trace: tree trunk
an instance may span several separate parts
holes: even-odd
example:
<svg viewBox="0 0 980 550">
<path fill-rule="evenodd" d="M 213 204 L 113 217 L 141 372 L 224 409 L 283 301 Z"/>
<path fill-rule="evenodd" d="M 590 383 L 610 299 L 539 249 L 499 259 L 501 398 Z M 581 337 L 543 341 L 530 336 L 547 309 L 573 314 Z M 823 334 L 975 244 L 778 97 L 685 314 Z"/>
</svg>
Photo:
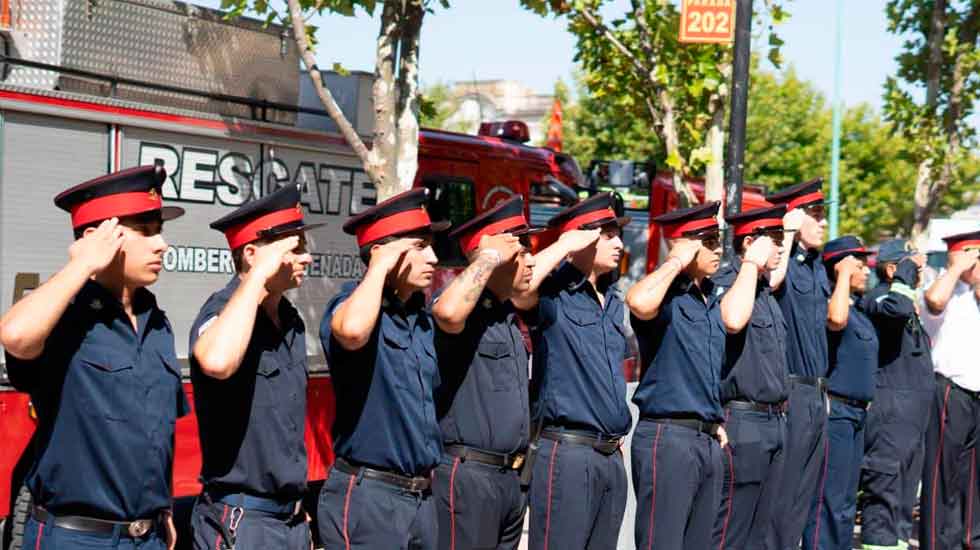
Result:
<svg viewBox="0 0 980 550">
<path fill-rule="evenodd" d="M 420 31 L 425 11 L 422 0 L 409 0 L 402 23 L 399 63 L 399 73 L 397 82 L 398 98 L 397 106 L 398 110 L 397 124 L 398 144 L 395 158 L 397 179 L 394 183 L 394 193 L 405 191 L 411 188 L 414 182 L 418 164 L 418 150 L 419 128 L 418 116 L 419 108 L 419 64 Z"/>
<path fill-rule="evenodd" d="M 711 124 L 708 131 L 707 144 L 711 152 L 711 157 L 706 169 L 705 188 L 705 202 L 722 200 L 724 192 L 724 149 L 725 143 L 724 124 L 725 120 L 724 96 L 719 93 L 712 96 L 709 102 L 709 111 L 711 115 Z"/>
<path fill-rule="evenodd" d="M 944 40 L 946 23 L 946 0 L 934 0 L 933 8 L 930 17 L 928 41 L 928 56 L 926 82 L 926 109 L 931 120 L 935 120 L 939 117 L 936 112 L 943 61 L 942 45 Z M 915 201 L 911 237 L 917 239 L 926 229 L 933 209 L 930 204 L 934 195 L 933 173 L 934 161 L 927 150 L 927 156 L 920 161 L 918 166 L 914 196 Z M 930 127 L 921 129 L 930 137 Z"/>
<path fill-rule="evenodd" d="M 697 200 L 693 192 L 684 180 L 684 160 L 680 153 L 679 138 L 673 101 L 670 95 L 665 89 L 661 88 L 658 92 L 658 98 L 662 115 L 662 134 L 668 158 L 675 155 L 680 159 L 680 166 L 672 168 L 672 181 L 675 191 L 677 192 L 680 206 L 685 207 L 697 204 Z"/>
<path fill-rule="evenodd" d="M 301 57 L 307 69 L 315 90 L 321 102 L 331 118 L 338 127 L 341 133 L 361 160 L 362 165 L 368 175 L 372 180 L 376 180 L 378 176 L 377 172 L 371 161 L 371 153 L 352 125 L 346 118 L 329 90 L 323 83 L 321 72 L 317 66 L 313 52 L 307 40 L 305 22 L 302 15 L 302 9 L 298 0 L 288 0 L 288 6 L 293 34 Z"/>
<path fill-rule="evenodd" d="M 375 116 L 374 138 L 371 153 L 371 163 L 377 171 L 377 177 L 373 178 L 377 193 L 377 200 L 381 201 L 397 193 L 398 188 L 397 159 L 398 143 L 397 124 L 398 118 L 397 105 L 399 97 L 396 81 L 396 67 L 400 34 L 399 24 L 402 18 L 402 6 L 400 1 L 384 2 L 381 18 L 381 26 L 377 40 L 375 74 L 372 93 Z"/>
</svg>

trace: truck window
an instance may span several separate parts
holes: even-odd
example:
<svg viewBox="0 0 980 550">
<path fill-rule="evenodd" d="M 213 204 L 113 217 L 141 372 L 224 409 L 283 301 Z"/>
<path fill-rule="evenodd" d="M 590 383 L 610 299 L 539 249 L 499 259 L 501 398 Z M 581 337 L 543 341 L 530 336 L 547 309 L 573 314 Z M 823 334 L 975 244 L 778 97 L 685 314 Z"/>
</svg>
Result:
<svg viewBox="0 0 980 550">
<path fill-rule="evenodd" d="M 466 178 L 446 176 L 429 176 L 423 178 L 422 185 L 429 189 L 428 209 L 430 217 L 434 220 L 450 220 L 453 227 L 457 227 L 476 216 L 475 204 L 474 185 L 471 179 Z M 436 235 L 432 245 L 439 260 L 439 265 L 445 267 L 465 267 L 467 263 L 458 243 L 448 238 L 449 231 Z"/>
</svg>

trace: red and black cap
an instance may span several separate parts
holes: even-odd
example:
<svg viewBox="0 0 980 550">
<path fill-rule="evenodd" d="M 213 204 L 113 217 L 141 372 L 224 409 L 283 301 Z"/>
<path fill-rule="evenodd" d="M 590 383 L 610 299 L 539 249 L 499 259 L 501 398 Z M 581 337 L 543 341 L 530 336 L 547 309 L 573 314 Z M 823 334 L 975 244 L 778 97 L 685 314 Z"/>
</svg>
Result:
<svg viewBox="0 0 980 550">
<path fill-rule="evenodd" d="M 300 193 L 297 185 L 287 185 L 258 199 L 248 202 L 229 214 L 211 223 L 210 227 L 225 234 L 229 247 L 233 250 L 257 240 L 271 238 L 288 233 L 307 230 L 323 226 L 325 223 L 308 224 L 304 223 L 302 206 L 300 202 Z"/>
<path fill-rule="evenodd" d="M 477 248 L 482 237 L 486 235 L 495 235 L 503 233 L 510 233 L 517 236 L 542 232 L 545 228 L 535 228 L 530 226 L 524 214 L 524 205 L 523 196 L 515 195 L 460 226 L 449 233 L 449 237 L 458 240 L 462 253 L 466 254 Z"/>
<path fill-rule="evenodd" d="M 784 204 L 778 206 L 757 208 L 742 212 L 735 215 L 726 217 L 726 221 L 732 228 L 735 237 L 750 235 L 760 230 L 775 229 L 783 229 L 783 216 L 786 214 L 787 208 Z"/>
<path fill-rule="evenodd" d="M 825 199 L 822 192 L 823 178 L 816 178 L 809 181 L 793 185 L 780 191 L 766 196 L 766 200 L 771 203 L 785 205 L 788 211 L 807 206 L 819 204 L 824 204 Z"/>
<path fill-rule="evenodd" d="M 943 241 L 946 242 L 948 251 L 951 252 L 963 250 L 969 248 L 980 248 L 980 230 L 970 232 L 957 234 L 949 236 L 943 238 Z"/>
<path fill-rule="evenodd" d="M 850 255 L 862 257 L 873 255 L 873 251 L 867 249 L 861 239 L 855 236 L 847 235 L 831 240 L 824 247 L 822 258 L 825 263 L 829 263 L 836 262 Z"/>
<path fill-rule="evenodd" d="M 184 208 L 162 205 L 161 188 L 166 176 L 164 168 L 159 165 L 146 165 L 132 168 L 101 176 L 75 186 L 57 195 L 54 200 L 55 205 L 71 214 L 72 226 L 76 229 L 97 222 L 115 217 L 129 216 L 160 210 L 162 221 L 170 221 L 184 214 Z"/>
<path fill-rule="evenodd" d="M 587 230 L 599 228 L 610 223 L 615 223 L 621 227 L 629 224 L 632 219 L 630 216 L 617 216 L 615 209 L 614 198 L 612 194 L 608 193 L 600 193 L 567 208 L 561 211 L 550 219 L 547 225 L 551 228 L 557 228 L 562 233 L 573 230 L 583 229 Z"/>
<path fill-rule="evenodd" d="M 425 208 L 428 192 L 427 188 L 417 188 L 394 196 L 349 219 L 343 226 L 343 231 L 357 237 L 357 246 L 362 247 L 384 238 L 417 231 L 441 232 L 449 228 L 451 223 L 447 221 L 432 222 Z"/>
<path fill-rule="evenodd" d="M 651 221 L 661 226 L 663 230 L 663 236 L 667 239 L 673 239 L 705 232 L 709 230 L 718 231 L 717 216 L 720 204 L 717 200 L 706 204 L 672 211 L 653 218 Z"/>
</svg>

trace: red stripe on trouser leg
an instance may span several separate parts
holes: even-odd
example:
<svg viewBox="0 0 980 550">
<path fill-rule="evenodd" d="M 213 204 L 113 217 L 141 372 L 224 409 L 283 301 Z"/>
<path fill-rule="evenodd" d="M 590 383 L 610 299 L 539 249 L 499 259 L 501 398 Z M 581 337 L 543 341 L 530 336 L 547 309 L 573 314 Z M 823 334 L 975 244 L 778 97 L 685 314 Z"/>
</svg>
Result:
<svg viewBox="0 0 980 550">
<path fill-rule="evenodd" d="M 455 504 L 454 485 L 456 473 L 460 460 L 457 456 L 454 460 L 451 472 L 449 486 L 449 502 L 451 527 L 450 542 L 450 550 L 455 550 L 455 541 L 456 537 L 455 524 Z"/>
<path fill-rule="evenodd" d="M 547 495 L 546 522 L 544 537 L 544 546 L 543 550 L 548 550 L 550 534 L 550 524 L 552 504 L 553 482 L 553 474 L 554 466 L 559 446 L 559 442 L 555 441 L 553 446 L 552 453 L 549 463 L 548 494 Z"/>
<path fill-rule="evenodd" d="M 353 488 L 356 482 L 357 478 L 355 475 L 351 475 L 348 485 L 347 491 L 345 496 L 343 518 L 343 535 L 345 542 L 345 546 L 346 550 L 350 550 L 351 546 L 350 538 L 348 530 L 350 503 Z"/>
<path fill-rule="evenodd" d="M 818 497 L 815 508 L 815 524 L 814 535 L 812 544 L 812 548 L 818 548 L 819 537 L 821 518 L 821 510 L 823 503 L 825 484 L 828 470 L 829 454 L 829 436 L 825 440 L 824 451 L 824 458 L 823 471 L 821 477 L 819 488 Z"/>
<path fill-rule="evenodd" d="M 970 477 L 967 504 L 967 512 L 965 517 L 966 529 L 966 537 L 965 546 L 968 550 L 973 548 L 972 543 L 973 506 L 976 478 L 975 479 L 976 457 L 976 447 L 971 452 Z"/>
<path fill-rule="evenodd" d="M 656 459 L 658 446 L 664 425 L 658 423 L 657 433 L 655 437 L 652 452 L 652 485 L 651 508 L 649 519 L 649 530 L 647 550 L 651 550 L 654 537 L 655 511 L 656 486 L 657 472 L 657 466 Z"/>
<path fill-rule="evenodd" d="M 41 546 L 42 538 L 43 537 L 44 525 L 43 523 L 39 523 L 39 526 L 37 538 L 35 546 L 35 550 L 40 550 Z"/>
<path fill-rule="evenodd" d="M 215 544 L 215 550 L 221 550 L 220 545 L 222 540 L 222 536 L 220 530 L 219 531 L 216 537 Z M 226 519 L 229 509 L 227 505 L 224 505 L 223 510 L 222 519 L 221 517 L 221 522 L 223 525 Z"/>
<path fill-rule="evenodd" d="M 735 478 L 733 456 L 731 452 L 731 444 L 726 445 L 724 450 L 728 456 L 729 460 L 729 472 L 730 476 L 728 509 L 727 509 L 719 544 L 718 550 L 723 550 L 725 545 L 728 529 L 734 505 L 734 490 Z M 726 410 L 725 417 L 726 426 L 730 416 L 730 410 Z"/>
<path fill-rule="evenodd" d="M 945 422 L 951 388 L 951 385 L 947 385 L 944 395 L 944 400 L 939 421 L 940 428 L 934 469 L 930 495 L 931 499 L 930 506 L 930 548 L 935 550 L 936 530 L 936 494 L 941 461 L 945 427 Z"/>
</svg>

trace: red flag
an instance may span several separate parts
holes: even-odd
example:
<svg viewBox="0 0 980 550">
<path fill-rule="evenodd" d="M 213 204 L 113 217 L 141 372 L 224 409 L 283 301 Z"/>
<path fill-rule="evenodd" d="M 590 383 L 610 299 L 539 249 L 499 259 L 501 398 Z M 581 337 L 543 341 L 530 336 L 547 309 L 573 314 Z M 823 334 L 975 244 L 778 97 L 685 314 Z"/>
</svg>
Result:
<svg viewBox="0 0 980 550">
<path fill-rule="evenodd" d="M 553 105 L 548 127 L 546 146 L 560 153 L 562 149 L 562 109 L 560 100 L 556 98 Z"/>
</svg>

